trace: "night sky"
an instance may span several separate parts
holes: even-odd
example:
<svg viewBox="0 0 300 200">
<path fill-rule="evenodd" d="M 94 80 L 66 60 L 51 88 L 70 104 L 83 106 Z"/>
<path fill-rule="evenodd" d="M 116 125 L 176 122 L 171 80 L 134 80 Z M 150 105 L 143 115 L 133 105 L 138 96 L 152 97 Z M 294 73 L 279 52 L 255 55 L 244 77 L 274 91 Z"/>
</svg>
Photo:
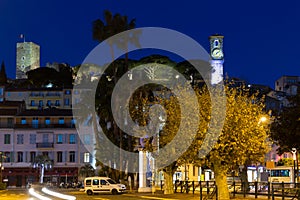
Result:
<svg viewBox="0 0 300 200">
<path fill-rule="evenodd" d="M 98 18 L 103 19 L 103 11 L 107 9 L 115 13 L 127 15 L 129 19 L 136 18 L 136 27 L 160 27 L 172 29 L 183 33 L 191 37 L 201 44 L 205 49 L 209 50 L 208 36 L 217 33 L 224 35 L 224 51 L 225 57 L 224 72 L 233 77 L 239 77 L 251 83 L 268 85 L 274 89 L 274 81 L 283 75 L 295 75 L 300 76 L 300 40 L 300 4 L 298 0 L 281 1 L 257 0 L 252 1 L 212 0 L 175 1 L 167 0 L 153 0 L 149 1 L 137 0 L 86 0 L 82 1 L 60 0 L 0 0 L 0 61 L 4 60 L 9 78 L 15 78 L 16 52 L 16 42 L 23 41 L 18 36 L 23 33 L 27 41 L 35 42 L 41 46 L 41 66 L 45 66 L 47 62 L 68 62 L 71 66 L 80 64 L 88 54 L 98 43 L 92 39 L 92 22 Z"/>
</svg>

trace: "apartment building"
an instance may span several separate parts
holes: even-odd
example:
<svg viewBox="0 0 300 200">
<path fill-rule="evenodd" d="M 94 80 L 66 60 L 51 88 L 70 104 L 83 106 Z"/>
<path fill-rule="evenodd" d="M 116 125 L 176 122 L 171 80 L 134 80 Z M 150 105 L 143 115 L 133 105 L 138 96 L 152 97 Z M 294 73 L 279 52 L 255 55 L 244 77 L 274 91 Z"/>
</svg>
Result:
<svg viewBox="0 0 300 200">
<path fill-rule="evenodd" d="M 93 159 L 91 153 L 86 150 L 85 146 L 78 136 L 75 126 L 75 120 L 73 117 L 71 109 L 59 109 L 55 108 L 37 109 L 25 109 L 25 101 L 4 101 L 0 103 L 0 144 L 1 160 L 4 167 L 2 174 L 3 180 L 7 182 L 8 187 L 25 187 L 26 183 L 31 182 L 38 182 L 41 174 L 40 171 L 42 169 L 35 165 L 35 159 L 37 155 L 44 155 L 49 157 L 51 164 L 45 167 L 44 182 L 48 182 L 57 185 L 61 182 L 69 182 L 78 181 L 78 174 L 79 170 L 84 164 L 91 163 Z M 88 139 L 93 137 L 86 137 L 84 143 L 91 143 Z"/>
<path fill-rule="evenodd" d="M 71 109 L 72 107 L 72 89 L 70 88 L 18 88 L 2 87 L 2 91 L 3 95 L 2 102 L 5 98 L 5 100 L 12 101 L 24 101 L 27 109 L 43 109 L 53 107 L 63 109 Z"/>
</svg>

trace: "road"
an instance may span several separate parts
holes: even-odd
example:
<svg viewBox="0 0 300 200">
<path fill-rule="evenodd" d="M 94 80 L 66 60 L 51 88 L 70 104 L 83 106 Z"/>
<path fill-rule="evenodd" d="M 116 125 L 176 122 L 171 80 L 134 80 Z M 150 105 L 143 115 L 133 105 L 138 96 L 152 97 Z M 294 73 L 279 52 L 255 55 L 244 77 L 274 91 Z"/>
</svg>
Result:
<svg viewBox="0 0 300 200">
<path fill-rule="evenodd" d="M 69 195 L 71 200 L 71 196 L 75 197 L 78 200 L 137 200 L 135 199 L 144 200 L 165 200 L 163 199 L 176 200 L 182 199 L 189 200 L 199 200 L 199 194 L 185 194 L 177 193 L 173 195 L 166 195 L 158 193 L 153 194 L 151 193 L 129 193 L 117 195 L 108 194 L 94 195 L 89 196 L 83 192 L 82 192 L 77 189 L 66 189 L 52 188 L 48 190 L 60 193 L 65 195 Z M 39 200 L 32 195 L 31 195 L 27 189 L 10 189 L 8 190 L 0 191 L 0 199 L 3 200 Z M 37 187 L 33 187 L 36 193 L 37 193 L 52 200 L 61 200 L 61 198 L 57 198 L 50 195 L 48 195 L 41 191 L 41 188 Z"/>
</svg>

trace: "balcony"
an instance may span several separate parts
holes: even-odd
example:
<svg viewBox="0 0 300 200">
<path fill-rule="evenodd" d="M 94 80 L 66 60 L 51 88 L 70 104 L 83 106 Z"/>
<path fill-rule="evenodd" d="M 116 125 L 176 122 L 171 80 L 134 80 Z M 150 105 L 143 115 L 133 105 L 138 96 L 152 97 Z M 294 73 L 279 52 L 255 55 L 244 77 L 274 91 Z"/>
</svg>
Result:
<svg viewBox="0 0 300 200">
<path fill-rule="evenodd" d="M 13 128 L 39 128 L 37 129 L 44 128 L 75 128 L 75 124 L 71 123 L 65 123 L 63 124 L 16 124 L 13 126 L 9 128 Z M 4 128 L 3 125 L 2 128 Z M 7 125 L 6 128 L 8 128 Z"/>
<path fill-rule="evenodd" d="M 42 143 L 36 143 L 36 148 L 54 148 L 54 143 L 46 142 Z"/>
</svg>

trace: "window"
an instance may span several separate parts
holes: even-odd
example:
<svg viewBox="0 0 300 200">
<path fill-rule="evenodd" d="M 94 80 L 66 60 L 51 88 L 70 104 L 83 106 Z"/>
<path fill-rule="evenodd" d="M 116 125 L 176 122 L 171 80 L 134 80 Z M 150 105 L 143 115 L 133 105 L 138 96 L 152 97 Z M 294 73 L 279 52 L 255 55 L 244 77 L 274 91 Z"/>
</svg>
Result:
<svg viewBox="0 0 300 200">
<path fill-rule="evenodd" d="M 39 107 L 43 107 L 43 100 L 39 100 Z"/>
<path fill-rule="evenodd" d="M 69 144 L 75 144 L 75 134 L 70 134 L 69 137 Z"/>
<path fill-rule="evenodd" d="M 51 106 L 52 105 L 51 100 L 47 100 L 47 106 Z"/>
<path fill-rule="evenodd" d="M 50 119 L 51 118 L 46 118 L 45 120 L 45 124 L 48 125 L 50 125 L 51 124 Z"/>
<path fill-rule="evenodd" d="M 58 153 L 57 151 L 57 162 L 62 162 L 62 158 L 63 152 L 59 151 Z"/>
<path fill-rule="evenodd" d="M 26 118 L 22 118 L 21 121 L 22 126 L 23 125 L 27 123 L 26 120 Z"/>
<path fill-rule="evenodd" d="M 69 106 L 70 105 L 70 101 L 67 97 L 65 100 L 64 98 L 64 102 L 65 106 Z"/>
<path fill-rule="evenodd" d="M 104 180 L 100 180 L 100 184 L 102 185 L 106 185 L 108 183 Z"/>
<path fill-rule="evenodd" d="M 91 184 L 91 179 L 87 179 L 86 181 L 86 185 L 90 186 Z"/>
<path fill-rule="evenodd" d="M 90 161 L 90 153 L 86 152 L 85 154 L 84 152 L 84 161 L 85 163 L 89 163 Z"/>
<path fill-rule="evenodd" d="M 24 134 L 17 134 L 17 144 L 24 144 Z"/>
<path fill-rule="evenodd" d="M 71 94 L 71 90 L 65 90 L 65 94 L 68 95 L 70 95 Z"/>
<path fill-rule="evenodd" d="M 69 162 L 75 162 L 75 151 L 70 151 L 69 154 Z"/>
<path fill-rule="evenodd" d="M 42 135 L 42 139 L 43 143 L 45 143 L 49 142 L 49 134 L 46 133 Z"/>
<path fill-rule="evenodd" d="M 30 134 L 30 144 L 36 144 L 36 135 L 34 134 Z"/>
<path fill-rule="evenodd" d="M 64 124 L 64 118 L 59 118 L 58 124 L 59 123 L 60 124 Z"/>
<path fill-rule="evenodd" d="M 5 134 L 4 137 L 4 144 L 10 144 L 11 142 L 10 143 L 11 138 L 10 140 L 10 134 Z"/>
<path fill-rule="evenodd" d="M 17 162 L 23 162 L 23 152 L 17 152 Z"/>
<path fill-rule="evenodd" d="M 74 125 L 76 123 L 76 119 L 72 118 L 71 120 L 71 124 Z"/>
<path fill-rule="evenodd" d="M 84 140 L 83 141 L 85 145 L 90 145 L 91 143 L 91 136 L 87 134 L 84 135 Z"/>
<path fill-rule="evenodd" d="M 30 162 L 34 163 L 33 162 L 35 161 L 36 153 L 37 152 L 30 152 Z"/>
<path fill-rule="evenodd" d="M 11 152 L 4 152 L 4 162 L 10 162 L 11 161 L 10 157 L 11 159 Z"/>
<path fill-rule="evenodd" d="M 35 102 L 36 101 L 32 100 L 31 99 L 30 106 L 35 106 Z"/>
<path fill-rule="evenodd" d="M 32 120 L 32 127 L 34 128 L 38 128 L 38 118 L 36 117 L 35 116 Z"/>
<path fill-rule="evenodd" d="M 95 185 L 99 185 L 99 179 L 93 179 L 93 180 L 92 184 Z"/>
<path fill-rule="evenodd" d="M 63 134 L 58 134 L 57 137 L 57 141 L 56 139 L 57 144 L 62 144 L 63 142 Z"/>
<path fill-rule="evenodd" d="M 14 123 L 13 122 L 13 118 L 7 118 L 7 123 L 9 128 L 13 128 Z"/>
<path fill-rule="evenodd" d="M 55 102 L 55 106 L 60 106 L 60 100 L 56 100 Z"/>
</svg>

